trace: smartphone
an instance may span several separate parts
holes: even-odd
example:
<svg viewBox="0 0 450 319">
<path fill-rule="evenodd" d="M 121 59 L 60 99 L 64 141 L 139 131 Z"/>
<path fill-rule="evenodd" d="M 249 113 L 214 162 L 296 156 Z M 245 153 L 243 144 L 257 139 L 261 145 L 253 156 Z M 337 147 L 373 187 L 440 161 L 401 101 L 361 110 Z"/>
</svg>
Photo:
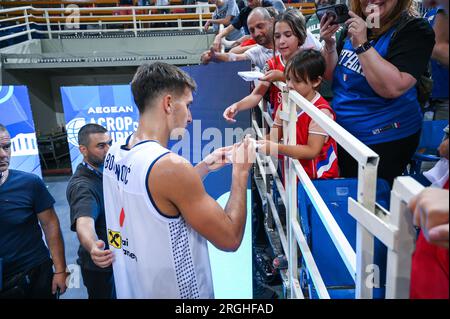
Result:
<svg viewBox="0 0 450 319">
<path fill-rule="evenodd" d="M 328 18 L 332 17 L 333 21 L 330 23 L 333 25 L 344 23 L 346 21 L 350 18 L 349 14 L 349 10 L 347 6 L 344 4 L 335 4 L 337 5 L 333 5 L 321 7 L 316 10 L 316 14 L 319 20 L 320 21 L 325 14 Z"/>
</svg>

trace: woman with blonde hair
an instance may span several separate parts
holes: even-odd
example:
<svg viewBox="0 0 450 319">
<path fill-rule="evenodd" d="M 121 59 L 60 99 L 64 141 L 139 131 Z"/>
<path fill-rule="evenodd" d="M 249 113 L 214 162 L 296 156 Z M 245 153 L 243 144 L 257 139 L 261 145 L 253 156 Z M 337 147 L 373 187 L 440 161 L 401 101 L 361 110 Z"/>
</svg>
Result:
<svg viewBox="0 0 450 319">
<path fill-rule="evenodd" d="M 418 145 L 422 121 L 422 115 L 417 97 L 416 85 L 426 70 L 435 41 L 433 30 L 425 20 L 416 16 L 412 0 L 350 0 L 351 7 L 350 18 L 346 22 L 346 38 L 342 40 L 338 51 L 334 35 L 340 26 L 333 24 L 333 19 L 325 15 L 321 22 L 321 37 L 325 42 L 323 53 L 327 63 L 327 70 L 325 77 L 333 80 L 333 108 L 336 113 L 338 123 L 380 155 L 379 176 L 392 184 L 394 178 L 402 174 Z M 357 175 L 357 163 L 344 150 L 340 150 L 339 164 L 342 176 L 351 177 Z"/>
</svg>

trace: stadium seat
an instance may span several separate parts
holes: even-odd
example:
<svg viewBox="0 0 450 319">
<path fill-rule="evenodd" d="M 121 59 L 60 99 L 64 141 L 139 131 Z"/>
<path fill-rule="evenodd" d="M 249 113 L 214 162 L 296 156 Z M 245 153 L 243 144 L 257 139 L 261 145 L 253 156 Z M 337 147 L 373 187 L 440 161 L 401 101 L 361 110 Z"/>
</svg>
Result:
<svg viewBox="0 0 450 319">
<path fill-rule="evenodd" d="M 444 135 L 443 129 L 448 125 L 448 120 L 435 120 L 433 121 L 423 121 L 420 142 L 415 154 L 413 156 L 410 167 L 409 171 L 406 172 L 407 175 L 415 176 L 419 176 L 421 174 L 421 170 L 422 162 L 436 162 L 440 159 L 438 153 L 438 148 L 441 142 Z"/>
<path fill-rule="evenodd" d="M 304 232 L 320 273 L 329 292 L 331 298 L 342 299 L 355 298 L 355 284 L 315 209 L 303 187 L 298 186 L 298 203 L 301 226 Z M 348 213 L 348 197 L 357 198 L 357 179 L 335 179 L 331 180 L 314 180 L 313 183 L 352 247 L 356 250 L 356 222 Z M 379 240 L 375 239 L 375 264 L 379 266 L 380 282 L 380 288 L 374 289 L 374 298 L 383 298 L 386 272 L 387 249 Z M 389 209 L 390 193 L 389 184 L 384 180 L 379 179 L 377 183 L 377 201 L 384 209 Z M 302 269 L 301 280 L 302 287 L 310 286 L 311 298 L 317 298 L 312 283 L 308 280 L 304 269 Z"/>
</svg>

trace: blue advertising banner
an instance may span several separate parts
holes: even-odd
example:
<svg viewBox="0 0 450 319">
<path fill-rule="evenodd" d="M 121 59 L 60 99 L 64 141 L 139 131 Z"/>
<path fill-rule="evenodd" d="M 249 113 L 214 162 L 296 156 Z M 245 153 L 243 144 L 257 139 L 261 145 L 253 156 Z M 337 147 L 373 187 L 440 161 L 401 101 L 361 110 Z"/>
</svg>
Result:
<svg viewBox="0 0 450 319">
<path fill-rule="evenodd" d="M 77 166 L 82 160 L 82 156 L 79 151 L 78 146 L 78 132 L 81 127 L 88 123 L 96 123 L 105 127 L 109 132 L 114 142 L 121 142 L 137 128 L 138 110 L 134 103 L 129 85 L 117 85 L 115 86 L 91 86 L 61 87 L 61 93 L 66 123 L 66 128 L 73 173 Z"/>
<path fill-rule="evenodd" d="M 0 86 L 0 122 L 7 127 L 11 137 L 12 155 L 10 164 L 10 168 L 32 173 L 42 177 L 37 143 L 34 124 L 30 105 L 28 91 L 26 86 Z"/>
<path fill-rule="evenodd" d="M 225 108 L 249 94 L 250 90 L 249 84 L 238 77 L 237 72 L 250 70 L 250 61 L 226 63 L 183 67 L 182 69 L 191 75 L 199 87 L 193 95 L 194 99 L 191 109 L 193 123 L 189 125 L 183 139 L 179 140 L 174 135 L 169 143 L 169 148 L 185 158 L 195 165 L 216 148 L 229 145 L 241 140 L 245 133 L 250 131 L 250 112 L 242 112 L 238 114 L 236 123 L 230 124 L 223 119 L 222 115 Z M 78 149 L 77 136 L 79 130 L 85 123 L 96 123 L 103 126 L 109 131 L 114 142 L 121 142 L 137 128 L 138 110 L 134 103 L 129 85 L 113 85 L 115 86 L 71 87 L 62 87 L 61 92 L 73 171 L 82 159 Z M 252 298 L 252 248 L 250 199 L 250 191 L 248 197 L 248 216 L 245 234 L 241 247 L 235 253 L 225 253 L 210 245 L 209 250 L 216 298 Z M 231 185 L 231 165 L 217 172 L 210 174 L 204 181 L 206 191 L 224 207 L 227 202 Z"/>
</svg>

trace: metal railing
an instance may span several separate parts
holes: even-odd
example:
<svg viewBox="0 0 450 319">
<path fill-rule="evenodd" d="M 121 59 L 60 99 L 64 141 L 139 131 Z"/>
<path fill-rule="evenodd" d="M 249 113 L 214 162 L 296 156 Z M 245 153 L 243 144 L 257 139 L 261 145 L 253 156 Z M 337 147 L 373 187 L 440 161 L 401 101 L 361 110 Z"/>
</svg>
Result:
<svg viewBox="0 0 450 319">
<path fill-rule="evenodd" d="M 117 7 L 102 7 L 88 8 L 73 6 L 69 6 L 63 9 L 57 8 L 36 8 L 28 6 L 0 10 L 0 42 L 20 37 L 26 35 L 28 40 L 32 39 L 34 33 L 51 39 L 66 34 L 86 34 L 95 33 L 130 32 L 137 37 L 139 32 L 148 31 L 179 30 L 196 30 L 203 31 L 204 24 L 211 17 L 212 13 L 169 13 L 169 10 L 194 10 L 198 8 L 203 8 L 207 5 L 202 4 L 198 5 L 143 6 Z M 208 5 L 210 11 L 216 5 Z M 10 32 L 21 28 L 22 31 Z M 156 14 L 151 12 L 156 10 Z"/>
<path fill-rule="evenodd" d="M 331 298 L 321 276 L 298 220 L 297 193 L 297 185 L 304 188 L 341 257 L 349 273 L 355 282 L 355 298 L 372 298 L 374 285 L 371 285 L 374 253 L 374 235 L 388 247 L 388 266 L 386 284 L 386 298 L 407 298 L 409 294 L 409 281 L 411 265 L 411 257 L 414 246 L 415 230 L 411 222 L 411 216 L 407 211 L 406 204 L 412 196 L 420 191 L 422 186 L 409 177 L 400 177 L 395 181 L 391 199 L 391 213 L 385 211 L 375 203 L 378 160 L 378 155 L 296 92 L 292 91 L 288 92 L 284 83 L 275 83 L 282 92 L 283 100 L 283 107 L 280 111 L 280 116 L 283 122 L 283 144 L 296 145 L 296 123 L 299 109 L 305 112 L 359 163 L 357 200 L 348 198 L 349 212 L 357 221 L 356 252 L 351 246 L 325 203 L 298 160 L 285 157 L 284 174 L 286 178 L 286 189 L 282 184 L 276 170 L 276 165 L 270 156 L 257 155 L 257 167 L 255 178 L 263 198 L 263 203 L 267 203 L 280 240 L 282 249 L 288 260 L 288 270 L 282 274 L 288 291 L 287 295 L 291 298 L 305 298 L 298 279 L 298 247 L 309 275 L 319 298 Z M 258 105 L 261 113 L 262 128 L 259 127 L 256 112 L 252 114 L 252 125 L 259 139 L 264 137 L 264 132 L 272 126 L 272 120 L 267 111 L 267 103 L 263 101 Z M 271 181 L 278 189 L 282 203 L 286 209 L 286 225 L 282 224 L 276 205 L 273 203 Z"/>
</svg>

